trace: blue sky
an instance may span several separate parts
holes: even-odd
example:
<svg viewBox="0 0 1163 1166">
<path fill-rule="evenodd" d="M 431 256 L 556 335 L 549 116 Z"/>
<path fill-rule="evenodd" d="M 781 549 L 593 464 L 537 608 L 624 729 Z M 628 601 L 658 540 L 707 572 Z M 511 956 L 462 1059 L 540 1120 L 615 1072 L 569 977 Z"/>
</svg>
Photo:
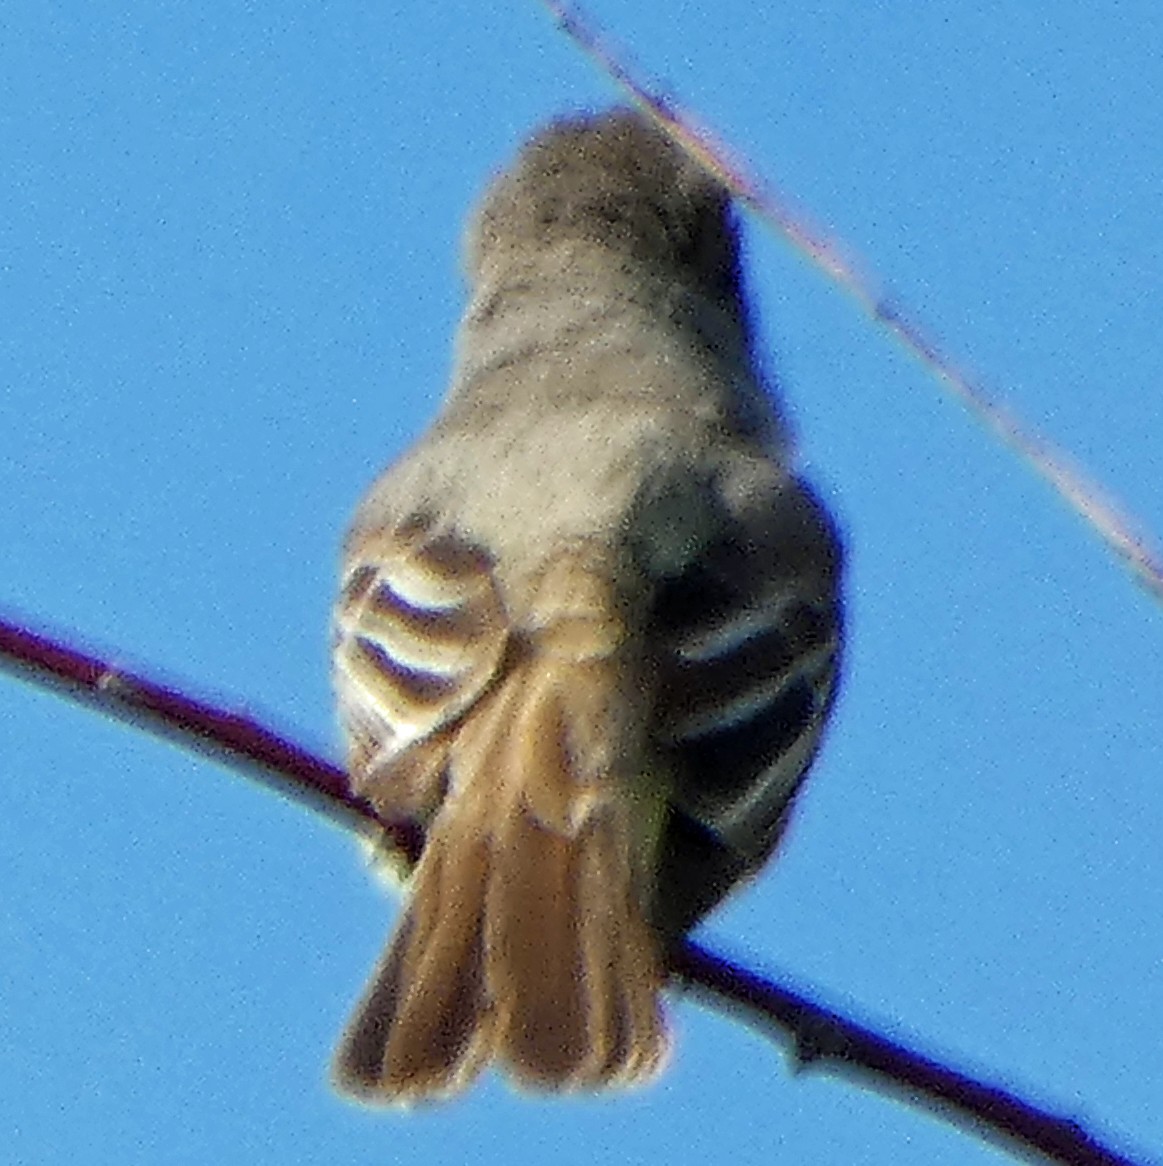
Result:
<svg viewBox="0 0 1163 1166">
<path fill-rule="evenodd" d="M 365 484 L 423 425 L 441 395 L 462 294 L 457 262 L 462 220 L 484 184 L 534 126 L 560 111 L 608 104 L 615 95 L 533 3 L 412 5 L 256 0 L 248 5 L 7 0 L 0 22 L 0 487 L 1 607 L 247 710 L 336 755 L 325 634 L 341 528 Z M 781 861 L 705 927 L 708 941 L 926 1049 L 1090 1123 L 1129 1150 L 1163 1155 L 1163 617 L 1072 514 L 780 241 L 752 224 L 747 246 L 765 347 L 796 415 L 807 469 L 840 514 L 850 546 L 851 659 L 838 719 Z M 491 1078 L 455 1105 L 405 1117 L 367 1112 L 336 1100 L 324 1079 L 332 1044 L 395 915 L 341 831 L 235 775 L 12 681 L 0 680 L 0 1141 L 13 1164 L 502 1162 L 972 1164 L 1005 1160 L 998 1150 L 854 1084 L 791 1074 L 774 1047 L 688 1002 L 674 1006 L 677 1058 L 660 1085 L 631 1097 L 559 1102 L 524 1100 Z M 886 282 L 960 360 L 1065 447 L 1157 532 L 1163 532 L 1162 9 L 1151 3 L 614 4 L 591 9 L 618 41 Z"/>
</svg>

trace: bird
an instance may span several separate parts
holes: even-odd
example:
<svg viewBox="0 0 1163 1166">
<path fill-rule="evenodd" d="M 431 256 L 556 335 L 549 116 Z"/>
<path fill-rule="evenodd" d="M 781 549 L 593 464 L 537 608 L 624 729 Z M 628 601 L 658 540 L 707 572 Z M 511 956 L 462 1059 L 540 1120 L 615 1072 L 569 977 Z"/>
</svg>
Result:
<svg viewBox="0 0 1163 1166">
<path fill-rule="evenodd" d="M 797 468 L 792 430 L 758 349 L 744 286 L 738 218 L 727 186 L 644 113 L 623 107 L 559 118 L 535 134 L 489 187 L 465 234 L 468 304 L 457 335 L 449 392 L 430 428 L 371 485 L 347 531 L 333 625 L 333 674 L 351 784 L 384 822 L 410 823 L 424 840 L 417 859 L 382 848 L 407 881 L 401 918 L 335 1053 L 332 1075 L 338 1091 L 364 1103 L 407 1106 L 450 1098 L 494 1065 L 521 1091 L 562 1094 L 644 1085 L 663 1070 L 673 1042 L 661 999 L 671 948 L 733 889 L 748 882 L 775 852 L 834 707 L 842 658 L 844 545 L 834 517 Z"/>
</svg>

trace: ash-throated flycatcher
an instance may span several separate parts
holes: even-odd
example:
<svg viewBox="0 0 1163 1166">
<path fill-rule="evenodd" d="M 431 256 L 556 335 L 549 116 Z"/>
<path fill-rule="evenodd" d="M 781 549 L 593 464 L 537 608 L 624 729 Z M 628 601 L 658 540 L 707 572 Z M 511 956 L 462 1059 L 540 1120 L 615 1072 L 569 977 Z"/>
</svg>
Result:
<svg viewBox="0 0 1163 1166">
<path fill-rule="evenodd" d="M 335 624 L 335 675 L 353 785 L 385 819 L 417 822 L 426 838 L 399 927 L 339 1047 L 334 1073 L 341 1089 L 369 1101 L 409 1102 L 453 1094 L 494 1058 L 525 1088 L 574 1091 L 642 1081 L 659 1071 L 668 1043 L 659 1001 L 667 947 L 772 854 L 817 747 L 835 694 L 841 635 L 841 549 L 830 517 L 795 472 L 788 431 L 756 362 L 741 281 L 738 236 L 726 188 L 639 114 L 623 110 L 550 125 L 491 188 L 470 229 L 466 251 L 472 297 L 461 327 L 450 393 L 432 428 L 372 486 L 349 530 Z"/>
</svg>

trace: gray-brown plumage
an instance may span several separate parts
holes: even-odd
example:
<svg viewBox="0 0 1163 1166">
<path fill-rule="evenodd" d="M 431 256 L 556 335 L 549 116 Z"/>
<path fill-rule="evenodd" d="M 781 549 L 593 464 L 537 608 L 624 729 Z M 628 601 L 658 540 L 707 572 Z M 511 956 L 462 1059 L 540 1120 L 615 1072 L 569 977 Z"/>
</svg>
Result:
<svg viewBox="0 0 1163 1166">
<path fill-rule="evenodd" d="M 666 948 L 772 853 L 817 746 L 834 695 L 840 640 L 840 546 L 826 513 L 795 474 L 787 432 L 755 362 L 740 278 L 737 233 L 725 188 L 639 115 L 624 110 L 555 124 L 535 138 L 490 191 L 468 235 L 471 300 L 461 328 L 451 390 L 433 427 L 372 486 L 348 535 L 335 628 L 335 674 L 353 784 L 385 818 L 415 820 L 427 833 L 400 925 L 341 1043 L 334 1070 L 341 1089 L 368 1100 L 406 1103 L 454 1093 L 493 1060 L 529 1089 L 578 1090 L 645 1081 L 661 1068 L 668 1042 L 659 1000 Z"/>
</svg>

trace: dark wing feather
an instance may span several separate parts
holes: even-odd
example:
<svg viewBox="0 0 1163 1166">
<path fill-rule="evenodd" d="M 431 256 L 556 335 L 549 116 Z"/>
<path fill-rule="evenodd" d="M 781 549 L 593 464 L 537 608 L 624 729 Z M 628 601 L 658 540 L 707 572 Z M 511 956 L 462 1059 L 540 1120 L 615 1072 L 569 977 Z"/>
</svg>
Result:
<svg viewBox="0 0 1163 1166">
<path fill-rule="evenodd" d="M 650 629 L 659 681 L 654 735 L 660 748 L 675 759 L 676 786 L 662 847 L 654 919 L 664 934 L 672 938 L 684 932 L 772 853 L 786 823 L 796 793 L 815 756 L 837 688 L 843 614 L 839 594 L 842 552 L 833 523 L 806 486 L 792 479 L 764 518 L 734 525 L 681 574 L 662 585 L 655 602 Z"/>
<path fill-rule="evenodd" d="M 432 533 L 416 519 L 390 531 L 378 532 L 350 547 L 345 561 L 343 589 L 334 619 L 333 668 L 353 785 L 387 819 L 410 818 L 426 826 L 445 796 L 447 749 L 458 722 L 502 674 L 511 630 L 488 557 L 453 536 Z"/>
</svg>

